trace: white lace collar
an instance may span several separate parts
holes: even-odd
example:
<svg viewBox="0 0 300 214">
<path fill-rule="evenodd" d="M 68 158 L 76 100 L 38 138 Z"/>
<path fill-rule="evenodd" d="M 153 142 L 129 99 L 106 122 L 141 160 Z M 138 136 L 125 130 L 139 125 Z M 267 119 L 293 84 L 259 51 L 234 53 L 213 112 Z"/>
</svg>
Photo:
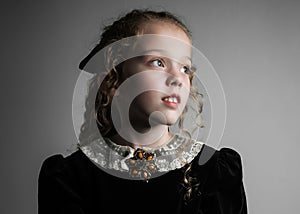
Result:
<svg viewBox="0 0 300 214">
<path fill-rule="evenodd" d="M 114 175 L 120 176 L 124 178 L 133 179 L 149 179 L 158 176 L 171 170 L 177 169 L 182 167 L 186 164 L 191 162 L 200 151 L 203 145 L 202 142 L 188 139 L 178 135 L 174 135 L 168 144 L 162 147 L 154 149 L 150 148 L 144 148 L 140 151 L 144 154 L 143 158 L 139 158 L 136 150 L 131 147 L 118 145 L 108 139 L 98 139 L 87 145 L 80 146 L 80 148 L 86 156 L 100 168 Z"/>
</svg>

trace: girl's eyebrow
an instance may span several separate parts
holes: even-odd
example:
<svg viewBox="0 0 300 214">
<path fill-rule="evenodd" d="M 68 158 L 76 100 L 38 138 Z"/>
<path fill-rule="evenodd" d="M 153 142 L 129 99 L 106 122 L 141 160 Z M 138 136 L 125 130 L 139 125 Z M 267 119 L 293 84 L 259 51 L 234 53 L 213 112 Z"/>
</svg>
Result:
<svg viewBox="0 0 300 214">
<path fill-rule="evenodd" d="M 141 56 L 146 55 L 155 55 L 163 57 L 171 58 L 175 58 L 174 57 L 170 57 L 174 54 L 170 54 L 170 52 L 164 49 L 150 49 L 148 50 L 142 51 L 140 54 Z M 175 59 L 181 62 L 185 61 L 183 60 L 187 60 L 191 63 L 192 62 L 191 57 L 187 56 L 182 56 L 182 58 L 180 59 Z"/>
<path fill-rule="evenodd" d="M 144 55 L 153 55 L 153 53 L 152 52 L 164 53 L 166 53 L 160 56 L 165 56 L 169 54 L 167 54 L 168 52 L 166 50 L 162 49 L 149 49 L 144 51 L 143 51 L 139 54 Z M 151 52 L 152 54 L 150 54 Z"/>
</svg>

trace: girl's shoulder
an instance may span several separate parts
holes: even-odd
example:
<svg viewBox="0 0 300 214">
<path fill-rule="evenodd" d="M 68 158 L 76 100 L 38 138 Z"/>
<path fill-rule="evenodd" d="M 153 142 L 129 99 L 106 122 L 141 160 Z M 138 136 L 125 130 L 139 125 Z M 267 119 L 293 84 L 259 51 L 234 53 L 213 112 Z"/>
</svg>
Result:
<svg viewBox="0 0 300 214">
<path fill-rule="evenodd" d="M 203 180 L 216 183 L 221 184 L 228 186 L 234 185 L 242 182 L 243 176 L 243 169 L 241 156 L 238 151 L 234 149 L 225 147 L 220 149 L 215 149 L 203 143 L 201 150 L 198 154 L 193 160 L 193 172 L 198 176 Z M 78 176 L 80 177 L 84 174 L 88 174 L 96 170 L 98 171 L 97 166 L 91 162 L 91 160 L 79 149 L 69 155 L 65 156 L 58 154 L 52 155 L 46 158 L 43 162 L 40 171 L 40 178 L 51 177 L 55 176 L 70 177 Z"/>
<path fill-rule="evenodd" d="M 43 160 L 40 171 L 39 175 L 40 179 L 43 178 L 47 177 L 60 176 L 68 176 L 66 175 L 72 176 L 78 174 L 78 175 L 82 174 L 82 170 L 87 170 L 87 166 L 89 166 L 88 160 L 85 156 L 80 150 L 77 150 L 72 153 L 68 155 L 65 156 L 61 154 L 54 154 L 49 156 Z"/>
<path fill-rule="evenodd" d="M 241 156 L 239 152 L 232 148 L 224 147 L 219 149 L 215 149 L 211 147 L 204 144 L 203 147 L 197 157 L 193 160 L 194 164 L 195 172 L 199 173 L 199 177 L 215 184 L 228 187 L 242 183 L 243 175 L 243 169 Z"/>
</svg>

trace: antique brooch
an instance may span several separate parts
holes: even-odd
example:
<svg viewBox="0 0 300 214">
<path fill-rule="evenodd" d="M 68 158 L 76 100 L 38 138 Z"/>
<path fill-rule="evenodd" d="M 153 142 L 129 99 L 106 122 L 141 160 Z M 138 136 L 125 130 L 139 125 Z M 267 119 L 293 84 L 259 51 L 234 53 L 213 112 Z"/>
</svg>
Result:
<svg viewBox="0 0 300 214">
<path fill-rule="evenodd" d="M 134 153 L 132 158 L 126 160 L 126 162 L 129 168 L 129 173 L 131 177 L 136 178 L 140 178 L 146 180 L 144 181 L 148 181 L 150 179 L 151 175 L 157 171 L 157 169 L 154 162 L 155 157 L 155 153 L 149 152 L 147 152 L 142 149 L 138 148 Z"/>
</svg>

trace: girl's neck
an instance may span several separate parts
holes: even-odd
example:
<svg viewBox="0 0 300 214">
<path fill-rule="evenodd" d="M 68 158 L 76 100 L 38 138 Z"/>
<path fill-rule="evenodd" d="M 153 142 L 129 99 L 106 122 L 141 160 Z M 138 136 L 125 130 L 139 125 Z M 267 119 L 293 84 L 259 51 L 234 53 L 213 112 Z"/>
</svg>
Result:
<svg viewBox="0 0 300 214">
<path fill-rule="evenodd" d="M 126 135 L 126 139 L 125 139 L 120 135 L 118 133 L 110 138 L 113 142 L 119 145 L 128 146 L 129 146 L 135 149 L 140 148 L 146 147 L 151 148 L 158 148 L 167 144 L 173 136 L 168 130 L 168 126 L 162 126 L 164 125 L 156 127 L 153 128 L 152 126 L 151 133 L 147 133 L 149 134 L 153 136 L 156 134 L 154 133 L 159 133 L 155 139 L 156 140 L 150 140 L 150 138 L 145 137 L 145 139 L 141 140 L 139 135 L 137 138 L 136 134 L 129 134 L 132 132 L 127 132 L 123 130 L 123 132 L 127 133 Z M 146 131 L 142 132 L 145 133 L 150 132 L 150 130 Z M 147 139 L 151 141 L 147 142 Z"/>
</svg>

